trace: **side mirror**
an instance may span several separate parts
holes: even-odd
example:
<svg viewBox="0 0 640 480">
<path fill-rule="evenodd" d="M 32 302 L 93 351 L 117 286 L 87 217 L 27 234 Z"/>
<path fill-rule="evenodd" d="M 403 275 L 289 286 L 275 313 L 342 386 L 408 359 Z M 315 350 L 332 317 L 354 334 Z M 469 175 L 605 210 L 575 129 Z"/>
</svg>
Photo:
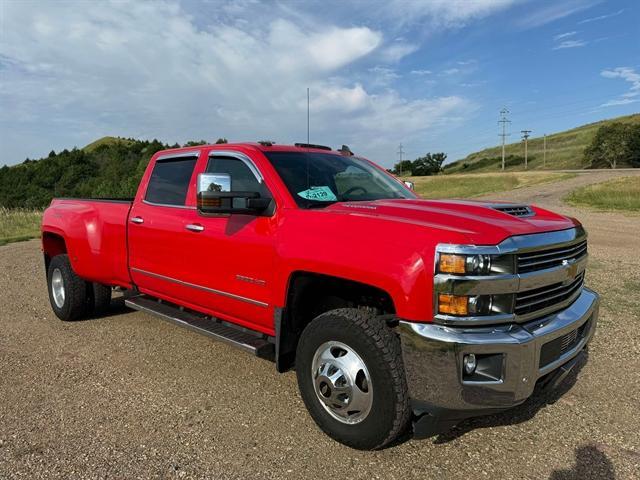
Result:
<svg viewBox="0 0 640 480">
<path fill-rule="evenodd" d="M 404 185 L 411 190 L 415 190 L 415 186 L 413 182 L 407 181 L 403 181 Z"/>
<path fill-rule="evenodd" d="M 197 190 L 197 208 L 201 213 L 210 214 L 230 214 L 234 213 L 243 214 L 258 215 L 268 208 L 272 199 L 261 197 L 259 192 L 236 191 L 232 191 L 232 178 L 229 174 L 221 173 L 203 173 L 198 175 Z"/>
</svg>

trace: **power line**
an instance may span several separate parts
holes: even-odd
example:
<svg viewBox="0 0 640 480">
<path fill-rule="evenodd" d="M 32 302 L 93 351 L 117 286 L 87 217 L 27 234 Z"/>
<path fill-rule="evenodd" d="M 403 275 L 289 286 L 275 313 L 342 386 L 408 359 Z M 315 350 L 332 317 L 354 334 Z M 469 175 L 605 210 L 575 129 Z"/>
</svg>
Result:
<svg viewBox="0 0 640 480">
<path fill-rule="evenodd" d="M 522 136 L 524 142 L 525 148 L 525 153 L 524 157 L 525 165 L 525 170 L 527 169 L 528 165 L 528 139 L 532 131 L 530 130 L 521 130 Z"/>
<path fill-rule="evenodd" d="M 506 125 L 512 122 L 506 117 L 510 113 L 508 109 L 504 108 L 500 112 L 500 119 L 497 124 L 502 124 L 502 133 L 498 135 L 502 138 L 502 170 L 505 171 L 505 141 L 507 136 L 510 136 L 510 133 L 506 133 Z"/>
</svg>

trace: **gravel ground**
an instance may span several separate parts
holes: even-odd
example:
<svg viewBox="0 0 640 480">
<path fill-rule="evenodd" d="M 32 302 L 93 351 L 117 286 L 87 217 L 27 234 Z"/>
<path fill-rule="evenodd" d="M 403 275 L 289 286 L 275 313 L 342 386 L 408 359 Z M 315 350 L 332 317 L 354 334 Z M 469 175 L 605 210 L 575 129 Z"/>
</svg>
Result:
<svg viewBox="0 0 640 480">
<path fill-rule="evenodd" d="M 588 174 L 561 183 L 514 191 L 494 198 L 530 200 L 581 218 L 590 232 L 591 263 L 587 283 L 603 295 L 600 324 L 590 350 L 590 360 L 561 386 L 565 395 L 537 394 L 522 406 L 501 414 L 467 421 L 450 432 L 428 440 L 408 440 L 379 452 L 358 452 L 334 442 L 318 430 L 306 412 L 298 393 L 293 371 L 279 376 L 271 363 L 141 313 L 129 311 L 116 304 L 110 317 L 71 323 L 58 322 L 49 308 L 38 241 L 0 246 L 0 288 L 4 293 L 0 311 L 0 478 L 361 478 L 478 478 L 623 479 L 640 478 L 640 417 L 636 405 L 640 395 L 640 261 L 639 257 L 640 217 L 572 209 L 561 205 L 559 199 L 570 188 L 604 179 L 608 175 Z"/>
</svg>

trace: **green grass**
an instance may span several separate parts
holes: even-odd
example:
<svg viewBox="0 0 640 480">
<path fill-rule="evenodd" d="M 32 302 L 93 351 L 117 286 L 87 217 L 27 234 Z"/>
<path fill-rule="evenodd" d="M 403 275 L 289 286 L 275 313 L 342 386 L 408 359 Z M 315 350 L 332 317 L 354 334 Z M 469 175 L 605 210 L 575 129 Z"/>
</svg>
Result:
<svg viewBox="0 0 640 480">
<path fill-rule="evenodd" d="M 22 241 L 40 236 L 40 226 L 42 215 L 42 211 L 38 210 L 22 209 L 8 209 L 0 206 L 0 245 L 4 245 L 11 242 Z"/>
<path fill-rule="evenodd" d="M 487 174 L 442 175 L 427 177 L 408 177 L 410 181 L 414 182 L 416 192 L 425 198 L 437 199 L 442 198 L 466 198 L 516 189 L 532 185 L 565 180 L 574 176 L 576 174 L 543 172 L 529 172 L 525 173 Z"/>
<path fill-rule="evenodd" d="M 105 136 L 89 144 L 82 148 L 83 151 L 90 152 L 95 150 L 99 147 L 103 145 L 112 145 L 121 144 L 127 146 L 129 146 L 134 143 L 133 141 L 125 138 L 109 136 Z"/>
<path fill-rule="evenodd" d="M 536 138 L 530 138 L 528 142 L 528 170 L 535 170 L 581 169 L 585 167 L 584 160 L 584 150 L 591 142 L 598 128 L 604 124 L 615 122 L 628 123 L 640 123 L 640 113 L 601 121 L 562 132 L 547 135 L 547 151 L 546 166 L 544 165 L 542 132 L 534 132 Z M 445 166 L 445 173 L 464 173 L 467 168 L 475 173 L 500 171 L 501 165 L 501 146 L 494 146 L 469 155 L 465 158 L 451 163 Z M 505 155 L 524 156 L 524 144 L 520 141 L 505 146 Z M 507 166 L 508 171 L 522 171 L 525 167 L 520 164 Z M 496 158 L 492 161 L 488 161 L 489 158 Z M 464 164 L 468 165 L 465 170 Z M 628 165 L 619 165 L 623 167 Z"/>
<path fill-rule="evenodd" d="M 568 203 L 578 206 L 585 206 L 601 210 L 605 210 L 640 211 L 640 176 L 634 176 L 615 179 L 600 183 L 579 188 L 571 192 L 565 199 Z"/>
</svg>

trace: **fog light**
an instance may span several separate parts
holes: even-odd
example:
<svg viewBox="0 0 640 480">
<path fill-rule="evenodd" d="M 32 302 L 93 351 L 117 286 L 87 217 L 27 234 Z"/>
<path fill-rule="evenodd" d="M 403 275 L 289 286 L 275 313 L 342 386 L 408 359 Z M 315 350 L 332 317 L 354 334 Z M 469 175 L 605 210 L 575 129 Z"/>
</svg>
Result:
<svg viewBox="0 0 640 480">
<path fill-rule="evenodd" d="M 476 358 L 474 354 L 468 354 L 463 356 L 463 364 L 464 370 L 467 375 L 470 375 L 474 373 L 477 365 L 476 360 Z"/>
</svg>

